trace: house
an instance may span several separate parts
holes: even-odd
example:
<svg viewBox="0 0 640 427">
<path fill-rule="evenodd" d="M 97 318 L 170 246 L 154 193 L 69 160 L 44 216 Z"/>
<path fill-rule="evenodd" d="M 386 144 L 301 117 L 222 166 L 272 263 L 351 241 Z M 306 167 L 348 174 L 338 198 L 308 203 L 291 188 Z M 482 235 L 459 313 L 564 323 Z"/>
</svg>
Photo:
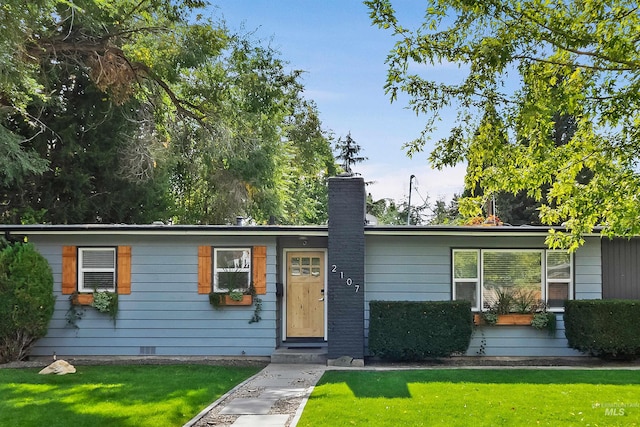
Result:
<svg viewBox="0 0 640 427">
<path fill-rule="evenodd" d="M 270 356 L 279 348 L 297 346 L 326 348 L 329 360 L 347 356 L 360 360 L 368 355 L 367 343 L 369 302 L 375 300 L 413 301 L 467 299 L 480 311 L 491 296 L 485 285 L 491 281 L 519 274 L 532 276 L 540 295 L 558 315 L 558 329 L 553 337 L 527 326 L 481 327 L 475 332 L 467 355 L 482 353 L 488 356 L 577 356 L 582 354 L 567 347 L 561 315 L 563 299 L 640 298 L 636 277 L 638 240 L 603 240 L 597 235 L 585 236 L 585 244 L 573 254 L 550 250 L 543 243 L 549 230 L 539 227 L 373 226 L 365 224 L 365 185 L 361 177 L 334 177 L 329 182 L 329 224 L 325 226 L 65 225 L 1 225 L 0 232 L 26 236 L 49 261 L 54 274 L 55 310 L 47 335 L 36 343 L 32 356 L 64 355 L 69 356 Z M 70 297 L 78 293 L 83 304 L 89 304 L 94 290 L 110 290 L 119 293 L 119 310 L 116 323 L 89 306 L 75 328 L 69 326 L 66 315 L 71 305 Z M 215 309 L 209 302 L 210 291 L 247 287 L 253 285 L 260 306 L 230 305 Z M 255 313 L 261 320 L 249 323 Z"/>
</svg>

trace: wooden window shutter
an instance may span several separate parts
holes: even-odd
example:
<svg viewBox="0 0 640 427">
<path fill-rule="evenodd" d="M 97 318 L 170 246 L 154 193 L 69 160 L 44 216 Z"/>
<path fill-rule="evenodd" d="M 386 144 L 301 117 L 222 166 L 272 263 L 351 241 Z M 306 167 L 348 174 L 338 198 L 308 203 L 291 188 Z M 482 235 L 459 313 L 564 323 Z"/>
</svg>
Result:
<svg viewBox="0 0 640 427">
<path fill-rule="evenodd" d="M 198 294 L 209 294 L 212 289 L 212 261 L 211 256 L 212 250 L 211 246 L 200 246 L 198 252 Z"/>
<path fill-rule="evenodd" d="M 117 251 L 117 294 L 131 294 L 131 246 L 118 246 Z"/>
<path fill-rule="evenodd" d="M 62 294 L 73 294 L 77 289 L 77 251 L 76 246 L 63 246 L 62 251 Z"/>
<path fill-rule="evenodd" d="M 266 246 L 254 246 L 252 253 L 252 275 L 253 285 L 257 294 L 266 294 Z"/>
</svg>

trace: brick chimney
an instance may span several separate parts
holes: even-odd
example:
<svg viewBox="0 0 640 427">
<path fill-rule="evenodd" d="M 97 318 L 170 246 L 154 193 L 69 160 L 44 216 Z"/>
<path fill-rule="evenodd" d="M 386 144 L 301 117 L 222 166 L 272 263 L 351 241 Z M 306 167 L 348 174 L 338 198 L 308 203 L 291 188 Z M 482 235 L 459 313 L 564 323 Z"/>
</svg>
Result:
<svg viewBox="0 0 640 427">
<path fill-rule="evenodd" d="M 357 176 L 340 176 L 330 178 L 328 184 L 329 197 L 328 208 L 329 219 L 328 230 L 328 288 L 327 292 L 328 304 L 328 355 L 329 363 L 337 361 L 342 365 L 347 364 L 353 366 L 363 365 L 364 357 L 364 320 L 365 298 L 364 268 L 365 246 L 364 230 L 366 211 L 366 196 L 364 178 Z"/>
</svg>

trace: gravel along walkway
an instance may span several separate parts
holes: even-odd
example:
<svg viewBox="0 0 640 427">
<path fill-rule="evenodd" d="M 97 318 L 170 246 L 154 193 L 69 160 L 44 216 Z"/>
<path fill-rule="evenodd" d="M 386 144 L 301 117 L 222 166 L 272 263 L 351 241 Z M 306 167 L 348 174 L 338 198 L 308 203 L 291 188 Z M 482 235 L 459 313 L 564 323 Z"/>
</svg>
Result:
<svg viewBox="0 0 640 427">
<path fill-rule="evenodd" d="M 268 427 L 292 427 L 296 425 L 308 398 L 315 385 L 325 371 L 326 367 L 322 365 L 284 364 L 270 364 L 257 374 L 239 385 L 216 401 L 187 423 L 184 427 L 220 427 L 224 426 L 243 427 L 253 426 Z"/>
</svg>

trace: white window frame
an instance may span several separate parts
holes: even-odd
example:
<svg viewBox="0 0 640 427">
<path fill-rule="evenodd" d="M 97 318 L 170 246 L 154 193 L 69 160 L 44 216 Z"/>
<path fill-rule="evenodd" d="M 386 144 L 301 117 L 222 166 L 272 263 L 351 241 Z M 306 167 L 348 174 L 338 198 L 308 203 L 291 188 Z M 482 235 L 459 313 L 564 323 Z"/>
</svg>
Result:
<svg viewBox="0 0 640 427">
<path fill-rule="evenodd" d="M 486 252 L 539 252 L 541 255 L 541 298 L 548 304 L 549 286 L 550 283 L 567 283 L 568 300 L 574 299 L 574 288 L 575 284 L 574 271 L 574 260 L 573 253 L 569 254 L 569 260 L 570 270 L 568 278 L 560 279 L 549 277 L 549 271 L 547 267 L 549 254 L 556 252 L 564 252 L 559 250 L 515 248 L 509 249 L 494 249 L 490 248 L 476 249 L 467 249 L 461 248 L 452 250 L 451 276 L 452 284 L 452 299 L 457 300 L 456 289 L 456 282 L 476 283 L 476 296 L 477 306 L 471 308 L 474 311 L 486 311 L 483 294 L 484 284 L 484 256 Z M 477 262 L 478 270 L 475 278 L 455 278 L 455 259 L 456 253 L 463 252 L 472 252 L 476 250 L 478 255 Z M 564 312 L 564 307 L 548 307 L 547 310 L 551 312 Z"/>
<path fill-rule="evenodd" d="M 475 295 L 476 305 L 472 305 L 472 311 L 480 311 L 481 303 L 481 268 L 480 249 L 454 249 L 452 252 L 452 290 L 453 300 L 457 300 L 457 283 L 475 283 Z M 457 253 L 461 253 L 463 252 L 467 253 L 473 251 L 476 255 L 476 278 L 455 278 L 455 257 Z"/>
<path fill-rule="evenodd" d="M 116 292 L 117 253 L 116 247 L 88 247 L 86 248 L 78 248 L 78 261 L 77 265 L 78 277 L 77 284 L 78 282 L 78 292 L 87 293 L 92 293 L 95 291 L 103 291 Z M 86 252 L 111 252 L 113 256 L 113 267 L 83 267 L 84 256 Z M 95 289 L 93 287 L 85 286 L 84 281 L 84 273 L 92 273 L 90 272 L 108 273 L 112 273 L 112 285 L 109 287 L 102 287 Z"/>
<path fill-rule="evenodd" d="M 556 253 L 566 253 L 565 251 L 555 250 L 547 250 L 544 257 L 545 267 L 545 284 L 543 292 L 545 302 L 548 302 L 549 288 L 550 283 L 568 283 L 567 290 L 569 299 L 573 299 L 574 290 L 574 262 L 573 253 L 569 253 L 569 276 L 567 279 L 549 278 L 549 270 L 547 267 L 549 254 Z M 557 312 L 563 312 L 565 308 L 557 307 L 548 307 L 548 311 Z"/>
<path fill-rule="evenodd" d="M 212 265 L 213 271 L 213 292 L 226 292 L 234 290 L 244 292 L 248 291 L 250 287 L 252 278 L 252 247 L 213 247 L 213 261 Z M 247 281 L 245 285 L 232 289 L 224 288 L 219 286 L 219 281 L 218 277 L 219 273 L 231 273 L 234 272 L 247 273 Z M 234 259 L 232 264 L 225 267 L 218 267 L 218 261 L 219 255 L 223 252 L 236 252 L 245 254 L 248 254 L 246 259 L 240 258 Z"/>
</svg>

